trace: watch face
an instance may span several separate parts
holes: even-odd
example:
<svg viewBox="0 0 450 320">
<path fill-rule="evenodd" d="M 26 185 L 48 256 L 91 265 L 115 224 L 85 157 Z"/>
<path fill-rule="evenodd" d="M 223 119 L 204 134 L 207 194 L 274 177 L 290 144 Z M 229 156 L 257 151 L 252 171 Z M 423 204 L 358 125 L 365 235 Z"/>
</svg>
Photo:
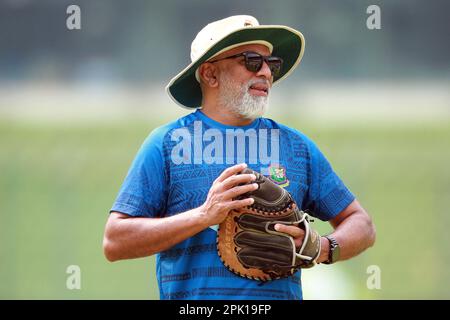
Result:
<svg viewBox="0 0 450 320">
<path fill-rule="evenodd" d="M 339 246 L 337 246 L 332 249 L 332 262 L 335 262 L 339 260 L 340 254 L 340 250 Z"/>
<path fill-rule="evenodd" d="M 330 244 L 330 249 L 328 261 L 328 264 L 330 264 L 334 263 L 338 261 L 340 257 L 340 249 L 339 245 L 336 240 L 332 237 L 330 236 L 325 237 L 329 240 Z"/>
</svg>

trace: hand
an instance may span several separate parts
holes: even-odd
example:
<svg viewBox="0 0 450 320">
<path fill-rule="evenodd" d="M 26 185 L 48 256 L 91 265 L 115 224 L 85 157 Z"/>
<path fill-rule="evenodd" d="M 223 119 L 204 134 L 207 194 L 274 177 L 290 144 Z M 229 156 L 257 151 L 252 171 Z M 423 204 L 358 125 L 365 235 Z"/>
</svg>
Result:
<svg viewBox="0 0 450 320">
<path fill-rule="evenodd" d="M 213 183 L 208 193 L 206 201 L 200 208 L 202 215 L 206 220 L 206 224 L 209 226 L 219 224 L 223 221 L 231 210 L 241 208 L 253 204 L 254 200 L 253 198 L 247 198 L 239 200 L 232 200 L 236 197 L 248 192 L 256 190 L 259 186 L 255 183 L 250 183 L 257 179 L 254 174 L 237 174 L 247 167 L 245 163 L 230 167 L 223 171 Z"/>
<path fill-rule="evenodd" d="M 289 226 L 281 224 L 276 224 L 274 227 L 276 231 L 283 232 L 290 235 L 294 238 L 294 243 L 295 241 L 296 248 L 300 248 L 301 244 L 302 245 L 305 234 L 304 230 L 295 226 Z M 327 238 L 323 237 L 321 237 L 321 251 L 317 261 L 318 264 L 328 260 L 329 248 L 329 242 Z"/>
<path fill-rule="evenodd" d="M 274 227 L 276 231 L 285 233 L 290 235 L 293 237 L 296 247 L 296 248 L 300 248 L 303 242 L 304 237 L 305 235 L 305 231 L 299 227 L 286 225 L 282 224 L 276 224 Z"/>
</svg>

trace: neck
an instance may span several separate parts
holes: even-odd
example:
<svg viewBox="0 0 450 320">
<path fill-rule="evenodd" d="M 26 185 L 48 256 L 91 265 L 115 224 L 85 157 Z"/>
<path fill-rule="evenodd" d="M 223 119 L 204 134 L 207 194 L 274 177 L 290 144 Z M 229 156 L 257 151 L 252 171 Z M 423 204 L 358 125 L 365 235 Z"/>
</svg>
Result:
<svg viewBox="0 0 450 320">
<path fill-rule="evenodd" d="M 245 126 L 251 124 L 255 119 L 248 119 L 236 114 L 226 111 L 220 112 L 217 108 L 204 104 L 201 109 L 204 114 L 210 118 L 220 123 L 225 125 L 236 126 Z"/>
</svg>

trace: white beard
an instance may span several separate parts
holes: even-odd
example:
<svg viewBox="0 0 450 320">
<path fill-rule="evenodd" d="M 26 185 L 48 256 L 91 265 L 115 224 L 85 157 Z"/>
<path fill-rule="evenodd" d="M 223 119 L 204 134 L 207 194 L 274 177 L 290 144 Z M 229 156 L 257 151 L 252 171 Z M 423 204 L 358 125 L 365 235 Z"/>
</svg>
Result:
<svg viewBox="0 0 450 320">
<path fill-rule="evenodd" d="M 256 83 L 267 83 L 267 81 L 261 80 L 251 80 L 246 84 L 245 84 L 240 87 L 236 85 L 227 73 L 222 73 L 220 77 L 219 100 L 220 105 L 233 113 L 243 117 L 243 118 L 253 120 L 263 115 L 268 110 L 268 96 L 254 96 L 249 93 L 249 88 Z"/>
</svg>

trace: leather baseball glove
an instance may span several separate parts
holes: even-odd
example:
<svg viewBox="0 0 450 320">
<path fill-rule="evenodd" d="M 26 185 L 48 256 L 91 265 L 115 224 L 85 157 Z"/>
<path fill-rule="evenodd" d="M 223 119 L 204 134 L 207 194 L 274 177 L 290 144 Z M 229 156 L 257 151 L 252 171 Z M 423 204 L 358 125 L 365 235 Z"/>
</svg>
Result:
<svg viewBox="0 0 450 320">
<path fill-rule="evenodd" d="M 259 185 L 258 189 L 240 196 L 239 199 L 251 197 L 255 200 L 252 205 L 236 210 L 232 210 L 225 220 L 219 226 L 217 240 L 218 253 L 225 266 L 231 271 L 243 277 L 263 281 L 267 281 L 289 276 L 296 272 L 300 268 L 309 268 L 314 266 L 320 253 L 320 235 L 310 227 L 307 214 L 299 209 L 290 194 L 284 189 L 280 187 L 264 176 L 250 169 L 245 169 L 240 173 L 255 174 L 257 178 L 255 182 Z M 295 225 L 306 231 L 301 248 L 296 248 L 293 237 L 285 233 L 276 231 L 274 227 L 276 223 L 288 225 Z"/>
</svg>

